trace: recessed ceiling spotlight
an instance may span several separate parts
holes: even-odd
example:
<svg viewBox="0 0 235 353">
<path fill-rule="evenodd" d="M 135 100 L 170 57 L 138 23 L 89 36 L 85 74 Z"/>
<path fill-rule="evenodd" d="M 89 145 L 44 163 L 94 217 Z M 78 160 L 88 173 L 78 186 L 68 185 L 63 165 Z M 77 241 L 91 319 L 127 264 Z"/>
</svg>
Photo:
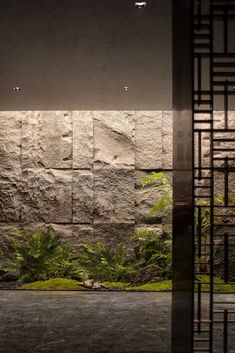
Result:
<svg viewBox="0 0 235 353">
<path fill-rule="evenodd" d="M 136 3 L 135 1 L 135 6 L 138 8 L 145 8 L 147 6 L 147 2 L 145 1 L 137 1 Z"/>
<path fill-rule="evenodd" d="M 15 86 L 14 89 L 15 92 L 17 92 L 21 91 L 21 87 L 19 86 Z"/>
<path fill-rule="evenodd" d="M 126 86 L 124 86 L 123 90 L 124 88 L 124 91 L 128 92 L 126 91 L 130 91 L 130 87 Z"/>
</svg>

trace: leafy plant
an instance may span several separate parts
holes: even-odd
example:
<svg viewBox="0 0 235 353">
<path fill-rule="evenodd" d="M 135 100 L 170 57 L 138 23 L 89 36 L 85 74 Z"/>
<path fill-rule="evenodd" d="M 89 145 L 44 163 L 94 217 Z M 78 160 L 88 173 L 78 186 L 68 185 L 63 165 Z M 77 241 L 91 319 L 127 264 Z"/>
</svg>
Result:
<svg viewBox="0 0 235 353">
<path fill-rule="evenodd" d="M 19 272 L 21 279 L 25 282 L 31 282 L 41 280 L 45 280 L 56 277 L 64 277 L 75 270 L 70 257 L 71 251 L 69 245 L 62 245 L 61 237 L 55 234 L 51 228 L 46 231 L 38 230 L 34 232 L 13 233 L 10 240 L 10 249 L 12 250 L 1 249 L 1 254 L 4 260 L 2 264 L 2 268 L 8 271 L 12 271 L 13 270 Z"/>
<path fill-rule="evenodd" d="M 155 232 L 146 228 L 139 228 L 141 229 L 136 229 L 134 233 L 132 238 L 135 244 L 134 251 L 135 249 L 136 258 L 142 262 L 142 267 L 146 268 L 150 266 L 155 268 L 156 272 L 161 276 L 165 277 L 170 278 L 171 275 L 172 259 L 170 244 L 165 241 Z"/>
<path fill-rule="evenodd" d="M 149 211 L 151 215 L 161 215 L 163 211 L 172 205 L 172 187 L 169 180 L 167 175 L 163 172 L 152 172 L 146 177 L 140 178 L 140 182 L 143 188 L 144 187 L 151 186 L 159 182 L 162 187 L 162 195 L 160 199 L 156 201 Z"/>
<path fill-rule="evenodd" d="M 85 279 L 91 279 L 99 281 L 112 281 L 114 282 L 122 280 L 126 275 L 130 273 L 133 269 L 128 262 L 126 254 L 126 250 L 124 245 L 120 245 L 115 252 L 111 252 L 102 242 L 98 242 L 94 244 L 84 244 L 82 247 L 82 251 L 78 254 L 78 258 L 79 270 L 84 280 Z"/>
<path fill-rule="evenodd" d="M 202 200 L 199 204 L 201 211 L 200 223 L 201 231 L 201 249 L 202 255 L 200 260 L 198 256 L 197 263 L 198 263 L 197 268 L 198 272 L 209 272 L 210 266 L 210 246 L 209 248 L 210 240 L 210 231 L 211 227 L 210 223 L 211 215 L 209 205 L 210 207 L 210 200 Z M 222 263 L 223 259 L 222 243 L 221 238 L 216 235 L 219 228 L 219 226 L 215 227 L 213 228 L 214 232 L 213 240 L 214 242 L 214 252 L 213 256 L 214 260 L 214 265 L 219 265 Z M 220 206 L 224 205 L 224 195 L 217 195 L 213 202 L 215 206 Z M 199 233 L 199 219 L 198 214 L 199 213 L 195 212 L 195 233 L 197 236 Z M 219 209 L 214 207 L 214 217 L 219 216 Z M 235 202 L 234 196 L 229 194 L 228 197 L 229 202 Z M 195 238 L 198 246 L 198 236 Z"/>
</svg>

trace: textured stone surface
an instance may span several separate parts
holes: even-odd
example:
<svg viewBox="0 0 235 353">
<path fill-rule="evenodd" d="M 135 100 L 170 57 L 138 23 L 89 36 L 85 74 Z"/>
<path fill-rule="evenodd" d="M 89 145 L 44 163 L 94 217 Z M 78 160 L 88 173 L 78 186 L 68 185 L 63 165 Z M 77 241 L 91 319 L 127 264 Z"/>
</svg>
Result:
<svg viewBox="0 0 235 353">
<path fill-rule="evenodd" d="M 68 223 L 72 221 L 72 172 L 61 170 L 31 169 L 23 172 L 22 196 L 23 200 L 22 220 L 29 223 L 42 221 L 45 222 L 57 222 L 61 223 L 66 222 Z"/>
<path fill-rule="evenodd" d="M 173 145 L 172 141 L 173 135 L 173 113 L 170 111 L 165 111 L 167 112 L 162 112 L 162 168 L 165 169 L 172 169 L 173 167 Z"/>
<path fill-rule="evenodd" d="M 150 216 L 148 210 L 161 193 L 159 186 L 142 190 L 135 178 L 135 169 L 140 170 L 148 169 L 171 168 L 171 148 L 172 120 L 171 112 L 133 111 L 33 111 L 0 113 L 1 126 L 0 159 L 0 222 L 15 223 L 17 228 L 44 228 L 50 226 L 74 243 L 75 248 L 84 241 L 104 240 L 114 247 L 121 242 L 128 242 L 135 226 L 147 226 L 155 227 L 154 222 L 167 224 L 168 219 Z"/>
<path fill-rule="evenodd" d="M 155 169 L 162 168 L 162 112 L 160 111 L 153 112 L 149 111 L 145 112 L 141 111 L 136 113 L 136 130 L 135 137 L 136 159 L 136 169 Z"/>
<path fill-rule="evenodd" d="M 93 174 L 91 171 L 87 171 L 83 170 L 77 171 L 73 170 L 73 223 L 91 223 L 93 219 Z"/>
<path fill-rule="evenodd" d="M 93 162 L 93 113 L 89 111 L 73 111 L 73 167 L 80 169 L 87 169 L 92 168 Z"/>
<path fill-rule="evenodd" d="M 12 169 L 21 164 L 21 124 L 22 120 L 23 112 L 0 112 L 0 166 L 0 170 L 8 168 Z"/>
<path fill-rule="evenodd" d="M 86 243 L 90 243 L 94 241 L 94 232 L 93 227 L 92 225 L 84 224 L 79 224 L 81 225 L 75 224 L 77 225 L 73 225 L 73 231 L 71 237 L 73 246 L 75 250 L 79 248 L 82 244 Z"/>
<path fill-rule="evenodd" d="M 21 183 L 21 172 L 20 168 L 15 168 L 13 171 L 5 169 L 0 171 L 0 221 L 10 222 L 8 221 L 16 222 L 20 221 L 21 217 L 21 210 L 22 206 L 21 197 L 20 187 Z"/>
<path fill-rule="evenodd" d="M 120 169 L 114 170 L 105 169 L 107 170 L 95 170 L 94 175 L 94 223 L 133 223 L 135 219 L 134 214 L 134 171 L 132 170 Z"/>
<path fill-rule="evenodd" d="M 43 112 L 27 112 L 23 119 L 22 132 L 22 161 L 25 168 L 39 167 L 54 168 L 72 168 L 72 120 L 70 112 L 60 111 L 45 111 Z"/>
<path fill-rule="evenodd" d="M 132 112 L 122 112 L 118 111 L 114 112 L 107 111 L 103 112 L 94 112 L 94 167 L 97 168 L 113 167 L 120 168 L 126 168 L 134 167 L 135 162 L 134 147 L 134 130 L 135 126 L 134 121 L 134 116 Z"/>
<path fill-rule="evenodd" d="M 103 241 L 107 244 L 110 249 L 115 250 L 120 244 L 124 244 L 128 247 L 127 248 L 128 251 L 132 251 L 132 247 L 130 247 L 130 238 L 132 235 L 134 231 L 135 225 L 133 224 L 121 223 L 117 223 L 115 224 L 95 224 L 94 227 L 94 241 L 98 241 L 102 240 Z"/>
</svg>

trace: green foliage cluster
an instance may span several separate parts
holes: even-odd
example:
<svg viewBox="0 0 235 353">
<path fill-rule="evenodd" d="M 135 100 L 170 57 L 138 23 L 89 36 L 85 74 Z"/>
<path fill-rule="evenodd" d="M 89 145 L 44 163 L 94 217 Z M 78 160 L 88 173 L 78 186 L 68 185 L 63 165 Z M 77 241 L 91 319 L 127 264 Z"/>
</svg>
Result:
<svg viewBox="0 0 235 353">
<path fill-rule="evenodd" d="M 141 229 L 136 229 L 134 233 L 132 238 L 134 242 L 134 250 L 137 258 L 142 264 L 144 268 L 150 267 L 154 267 L 156 271 L 160 276 L 170 278 L 172 269 L 172 261 L 171 246 L 171 242 L 164 241 L 155 231 L 144 228 L 139 228 Z"/>
<path fill-rule="evenodd" d="M 213 278 L 214 286 L 214 291 L 217 293 L 235 293 L 235 284 L 229 283 L 225 283 L 223 279 L 216 277 Z M 209 292 L 210 288 L 210 276 L 208 275 L 198 275 L 198 280 L 202 283 L 201 288 L 202 291 L 205 292 Z M 195 291 L 197 291 L 198 285 L 197 287 L 197 283 L 195 286 Z"/>
<path fill-rule="evenodd" d="M 198 272 L 209 272 L 210 264 L 210 249 L 208 245 L 210 242 L 210 221 L 211 217 L 210 210 L 209 205 L 210 207 L 210 200 L 204 200 L 199 203 L 201 210 L 201 219 L 200 223 L 201 229 L 201 242 L 202 251 L 203 255 L 200 260 L 201 261 L 197 260 L 198 264 Z M 219 226 L 214 227 L 214 254 L 213 254 L 215 266 L 220 265 L 223 261 L 223 250 L 221 237 L 218 237 L 216 234 L 219 228 Z M 224 195 L 217 195 L 214 200 L 214 206 L 224 206 Z M 197 235 L 199 232 L 199 225 L 198 214 L 199 213 L 195 212 L 195 234 Z M 229 194 L 228 199 L 229 203 L 234 203 L 235 199 L 233 195 Z M 214 207 L 214 218 L 219 214 L 219 209 Z"/>
<path fill-rule="evenodd" d="M 1 249 L 1 256 L 5 259 L 1 264 L 1 268 L 7 271 L 15 271 L 19 272 L 20 278 L 25 282 L 31 282 L 39 280 L 46 280 L 55 277 L 64 277 L 76 270 L 75 269 L 70 257 L 70 247 L 67 245 L 62 245 L 60 236 L 55 234 L 50 228 L 46 232 L 37 229 L 35 232 L 29 232 L 15 233 L 11 235 L 9 249 Z"/>
<path fill-rule="evenodd" d="M 62 243 L 61 237 L 57 235 L 50 228 L 46 231 L 38 230 L 34 232 L 25 232 L 13 234 L 11 238 L 10 250 L 2 249 L 1 254 L 4 259 L 1 264 L 1 268 L 7 271 L 15 271 L 19 272 L 20 278 L 25 282 L 45 281 L 54 278 L 75 278 L 81 281 L 88 279 L 104 282 L 128 282 L 137 275 L 141 276 L 144 270 L 151 268 L 159 277 L 169 277 L 171 270 L 171 253 L 166 243 L 152 230 L 141 228 L 134 232 L 132 239 L 135 257 L 127 256 L 125 245 L 121 244 L 115 251 L 111 251 L 106 245 L 101 242 L 90 244 L 83 244 L 75 259 L 72 259 L 71 252 L 71 248 L 67 245 Z"/>
<path fill-rule="evenodd" d="M 121 244 L 116 251 L 110 251 L 105 244 L 98 242 L 94 244 L 84 244 L 81 250 L 78 255 L 78 261 L 79 271 L 81 274 L 83 279 L 92 279 L 98 281 L 110 281 L 114 282 L 122 280 L 124 278 L 134 270 L 130 264 L 127 259 L 125 246 Z"/>
<path fill-rule="evenodd" d="M 51 228 L 46 231 L 38 230 L 34 232 L 24 232 L 12 234 L 9 249 L 0 249 L 0 254 L 4 260 L 0 265 L 2 270 L 19 272 L 20 278 L 25 282 L 45 281 L 55 278 L 71 278 L 83 281 L 87 279 L 104 282 L 130 282 L 136 277 L 140 278 L 145 275 L 147 280 L 153 275 L 158 278 L 170 278 L 171 270 L 171 255 L 170 246 L 158 235 L 153 231 L 142 227 L 134 232 L 132 239 L 134 257 L 127 256 L 127 252 L 125 246 L 121 244 L 115 251 L 111 251 L 104 243 L 100 242 L 89 244 L 83 244 L 75 259 L 72 255 L 71 249 L 67 244 L 63 244 L 61 236 L 55 234 Z M 152 208 L 150 212 L 156 214 L 160 213 L 171 204 L 172 196 L 172 189 L 168 178 L 166 174 L 162 172 L 153 172 L 147 177 L 141 179 L 142 188 L 158 183 L 163 187 L 162 197 Z"/>
<path fill-rule="evenodd" d="M 158 183 L 159 182 L 162 187 L 162 195 L 160 199 L 156 201 L 150 209 L 149 211 L 151 215 L 155 215 L 157 216 L 161 215 L 164 210 L 169 209 L 172 204 L 172 187 L 169 180 L 167 175 L 163 172 L 152 172 L 146 177 L 142 177 L 140 180 L 142 187 L 146 187 L 154 185 Z"/>
</svg>

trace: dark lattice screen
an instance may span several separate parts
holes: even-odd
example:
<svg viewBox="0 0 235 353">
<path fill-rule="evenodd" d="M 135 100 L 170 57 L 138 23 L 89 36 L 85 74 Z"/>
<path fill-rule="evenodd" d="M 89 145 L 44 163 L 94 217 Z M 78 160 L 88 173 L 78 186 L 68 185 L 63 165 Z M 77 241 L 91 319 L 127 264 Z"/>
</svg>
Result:
<svg viewBox="0 0 235 353">
<path fill-rule="evenodd" d="M 223 292 L 231 289 L 230 283 L 235 282 L 235 162 L 235 113 L 230 110 L 230 106 L 235 94 L 235 32 L 231 29 L 235 27 L 235 0 L 210 0 L 194 0 L 193 46 L 194 68 L 193 130 L 194 134 L 194 206 L 195 228 L 194 247 L 195 253 L 194 260 L 194 286 L 196 290 L 194 296 L 195 315 L 194 319 L 194 352 L 234 352 L 234 348 L 230 342 L 231 328 L 235 321 L 235 304 L 224 295 L 216 295 L 220 287 Z M 216 278 L 221 278 L 218 284 Z"/>
</svg>

